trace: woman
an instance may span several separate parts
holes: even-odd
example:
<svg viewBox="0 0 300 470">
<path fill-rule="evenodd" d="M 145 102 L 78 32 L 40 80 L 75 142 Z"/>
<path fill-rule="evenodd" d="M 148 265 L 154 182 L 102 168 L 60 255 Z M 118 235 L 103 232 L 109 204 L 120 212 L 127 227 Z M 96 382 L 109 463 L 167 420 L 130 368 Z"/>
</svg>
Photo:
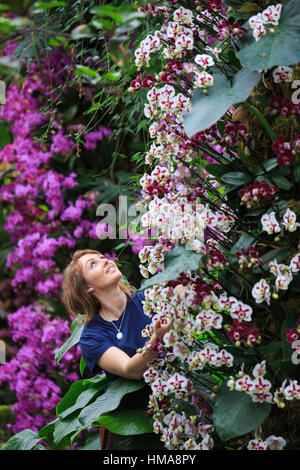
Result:
<svg viewBox="0 0 300 470">
<path fill-rule="evenodd" d="M 63 300 L 70 314 L 86 313 L 85 324 L 80 340 L 80 346 L 83 357 L 91 373 L 95 373 L 104 370 L 109 381 L 118 377 L 122 377 L 133 380 L 141 380 L 149 362 L 154 360 L 157 355 L 155 343 L 163 341 L 163 337 L 172 324 L 163 325 L 158 320 L 154 326 L 154 333 L 147 342 L 148 346 L 143 354 L 135 352 L 145 345 L 145 338 L 141 337 L 141 332 L 151 320 L 143 311 L 142 301 L 145 297 L 143 292 L 136 293 L 136 288 L 123 282 L 121 273 L 114 261 L 107 258 L 98 251 L 89 249 L 85 250 L 77 250 L 73 255 L 71 262 L 64 270 L 63 285 Z M 116 436 L 106 432 L 104 437 L 100 428 L 102 446 L 102 450 L 106 440 L 106 448 L 111 448 L 108 442 L 114 437 L 116 442 Z M 146 398 L 144 388 L 142 394 L 145 408 L 150 391 L 148 387 Z M 133 407 L 137 407 L 136 396 Z M 127 408 L 131 406 L 128 402 Z"/>
</svg>

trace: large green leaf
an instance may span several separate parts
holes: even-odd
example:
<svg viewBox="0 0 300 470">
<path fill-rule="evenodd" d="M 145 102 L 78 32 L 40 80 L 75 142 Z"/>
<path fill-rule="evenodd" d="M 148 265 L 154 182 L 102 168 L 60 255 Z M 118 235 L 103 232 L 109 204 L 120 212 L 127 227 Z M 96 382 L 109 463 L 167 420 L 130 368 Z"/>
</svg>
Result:
<svg viewBox="0 0 300 470">
<path fill-rule="evenodd" d="M 279 20 L 279 24 L 274 26 L 270 24 L 266 25 L 267 28 L 273 27 L 276 32 L 272 33 L 268 32 L 257 41 L 253 37 L 253 31 L 247 21 L 243 26 L 249 30 L 239 41 L 238 46 L 242 49 L 236 54 L 242 65 L 254 71 L 267 70 L 275 66 L 287 66 L 296 63 L 300 60 L 300 4 L 299 0 L 291 0 L 288 4 L 284 6 Z"/>
<path fill-rule="evenodd" d="M 116 6 L 108 5 L 103 6 L 97 6 L 93 7 L 90 11 L 92 13 L 98 15 L 102 17 L 108 17 L 120 24 L 123 24 L 133 20 L 134 19 L 141 18 L 145 17 L 145 13 L 137 11 L 132 8 Z"/>
<path fill-rule="evenodd" d="M 96 430 L 98 431 L 89 433 L 89 434 L 84 445 L 80 448 L 81 452 L 83 450 L 101 450 L 100 445 L 100 440 L 99 431 L 98 429 Z"/>
<path fill-rule="evenodd" d="M 264 128 L 267 133 L 272 141 L 273 142 L 277 141 L 277 136 L 272 127 L 267 120 L 263 114 L 254 106 L 247 102 L 244 103 L 247 108 L 257 119 Z"/>
<path fill-rule="evenodd" d="M 116 409 L 119 405 L 122 399 L 126 394 L 131 393 L 144 387 L 146 382 L 142 381 L 138 381 L 123 379 L 117 379 L 109 383 L 107 390 L 91 404 L 86 406 L 80 413 L 78 418 L 81 424 L 85 427 L 92 425 L 92 423 L 98 420 L 102 414 L 107 413 Z"/>
<path fill-rule="evenodd" d="M 189 138 L 198 132 L 206 129 L 217 122 L 226 112 L 232 105 L 243 102 L 247 99 L 249 95 L 260 79 L 260 74 L 252 71 L 244 67 L 234 76 L 232 85 L 225 75 L 216 69 L 213 74 L 214 78 L 214 82 L 213 86 L 207 88 L 207 94 L 205 95 L 200 88 L 194 89 L 193 94 L 191 110 L 184 115 L 184 129 Z"/>
<path fill-rule="evenodd" d="M 256 429 L 263 423 L 270 413 L 272 404 L 266 403 L 254 403 L 249 395 L 244 392 L 230 391 L 225 382 L 224 382 L 221 388 L 220 393 L 216 400 L 213 418 L 215 428 L 220 438 L 224 441 L 240 436 L 244 435 Z"/>
<path fill-rule="evenodd" d="M 41 440 L 37 433 L 29 429 L 26 429 L 11 437 L 1 449 L 2 450 L 32 450 Z"/>
<path fill-rule="evenodd" d="M 196 253 L 191 250 L 186 250 L 181 244 L 169 252 L 166 253 L 165 260 L 165 269 L 164 271 L 153 276 L 149 279 L 142 281 L 140 289 L 137 291 L 143 290 L 147 288 L 157 284 L 163 282 L 176 279 L 182 271 L 192 271 L 198 269 L 201 257 L 202 256 Z"/>
<path fill-rule="evenodd" d="M 218 177 L 216 178 L 220 178 L 226 173 L 228 173 L 228 166 L 217 163 L 211 163 L 213 164 L 208 164 L 205 166 L 205 170 L 212 175 Z"/>
<path fill-rule="evenodd" d="M 105 393 L 89 404 L 85 405 L 84 402 L 87 403 L 94 397 L 85 394 L 85 391 L 78 395 L 77 402 L 73 407 L 73 412 L 71 407 L 62 412 L 58 418 L 54 421 L 40 430 L 39 434 L 39 438 L 44 440 L 54 449 L 64 449 L 72 444 L 81 431 L 86 429 L 99 419 L 102 414 L 106 414 L 117 409 L 123 396 L 127 394 L 143 388 L 145 385 L 144 381 L 134 381 L 121 378 L 110 382 Z M 100 385 L 95 382 L 96 377 L 91 379 L 80 381 L 81 383 L 76 385 L 70 393 L 69 398 L 77 395 L 78 391 L 84 382 L 91 385 Z M 141 422 L 136 426 L 142 426 Z M 103 380 L 103 384 L 107 382 Z M 67 400 L 64 404 L 66 406 Z M 83 404 L 83 410 L 81 407 Z"/>
<path fill-rule="evenodd" d="M 61 401 L 57 406 L 56 411 L 57 415 L 62 419 L 79 409 L 84 408 L 93 398 L 101 393 L 106 385 L 108 381 L 106 376 L 97 378 L 99 379 L 95 382 L 88 381 L 84 379 L 83 380 L 79 380 L 71 385 L 68 391 L 64 396 Z"/>
<path fill-rule="evenodd" d="M 56 353 L 55 355 L 55 359 L 57 363 L 59 363 L 64 354 L 72 347 L 79 343 L 80 338 L 84 325 L 80 322 L 73 322 L 72 327 L 72 331 L 71 335 L 68 339 L 59 349 Z"/>
<path fill-rule="evenodd" d="M 237 186 L 238 184 L 239 186 L 250 182 L 251 180 L 251 178 L 247 175 L 241 172 L 237 172 L 231 172 L 224 174 L 221 178 L 222 181 L 229 184 Z"/>
<path fill-rule="evenodd" d="M 67 437 L 72 435 L 75 433 L 80 432 L 83 428 L 82 423 L 78 419 L 78 410 L 67 416 L 65 419 L 58 419 L 55 423 L 53 431 L 53 435 L 54 443 L 60 444 L 60 448 L 63 441 L 66 444 L 63 447 L 72 443 L 68 440 Z"/>
<path fill-rule="evenodd" d="M 232 248 L 231 247 L 230 253 L 236 253 L 236 252 L 241 250 L 242 249 L 246 249 L 251 245 L 255 246 L 254 245 L 256 244 L 255 239 L 255 237 L 250 234 L 249 234 L 246 232 L 244 232 L 240 237 L 238 241 L 236 242 Z"/>
<path fill-rule="evenodd" d="M 293 183 L 289 181 L 286 177 L 279 175 L 272 175 L 273 180 L 277 187 L 284 190 L 288 190 L 292 188 L 293 187 Z"/>
<path fill-rule="evenodd" d="M 110 413 L 106 415 L 103 415 L 96 421 L 100 424 L 113 433 L 126 436 L 153 432 L 153 428 L 152 421 L 146 414 L 144 409 L 140 408 L 139 409 L 121 410 L 117 410 Z"/>
<path fill-rule="evenodd" d="M 53 421 L 49 423 L 45 426 L 39 430 L 38 436 L 39 436 L 41 440 L 46 441 L 52 449 L 57 450 L 61 447 L 54 443 L 53 437 L 53 433 L 55 425 L 59 420 L 59 418 L 58 418 Z"/>
</svg>

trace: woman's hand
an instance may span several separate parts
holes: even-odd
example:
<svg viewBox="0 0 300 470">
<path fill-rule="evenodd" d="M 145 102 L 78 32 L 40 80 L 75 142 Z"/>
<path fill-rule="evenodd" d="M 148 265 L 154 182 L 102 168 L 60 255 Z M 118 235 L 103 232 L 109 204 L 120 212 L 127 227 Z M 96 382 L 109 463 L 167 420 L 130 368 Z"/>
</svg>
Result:
<svg viewBox="0 0 300 470">
<path fill-rule="evenodd" d="M 163 325 L 161 321 L 162 320 L 157 320 L 154 326 L 154 334 L 161 343 L 163 342 L 163 338 L 166 332 L 170 330 L 172 327 L 174 320 L 174 318 L 172 318 L 172 320 L 167 324 Z"/>
</svg>

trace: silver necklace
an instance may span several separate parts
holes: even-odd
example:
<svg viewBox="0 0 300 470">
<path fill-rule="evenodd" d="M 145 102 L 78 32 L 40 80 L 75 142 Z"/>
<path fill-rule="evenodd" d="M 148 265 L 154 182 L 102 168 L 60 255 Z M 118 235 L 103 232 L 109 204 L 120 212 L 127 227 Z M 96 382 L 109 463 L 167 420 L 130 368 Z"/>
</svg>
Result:
<svg viewBox="0 0 300 470">
<path fill-rule="evenodd" d="M 117 339 L 122 339 L 123 335 L 123 333 L 119 330 L 121 330 L 123 321 L 125 316 L 126 306 L 125 309 L 122 314 L 123 316 L 122 320 L 121 321 L 120 328 L 117 328 L 117 327 L 112 320 L 111 323 L 114 325 L 118 332 L 116 336 L 117 336 Z"/>
</svg>

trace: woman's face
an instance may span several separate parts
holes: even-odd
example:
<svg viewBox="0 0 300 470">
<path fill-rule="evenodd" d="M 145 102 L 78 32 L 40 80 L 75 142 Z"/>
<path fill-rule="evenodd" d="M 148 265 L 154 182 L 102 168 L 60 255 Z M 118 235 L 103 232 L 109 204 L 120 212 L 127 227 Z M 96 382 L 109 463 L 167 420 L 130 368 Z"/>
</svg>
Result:
<svg viewBox="0 0 300 470">
<path fill-rule="evenodd" d="M 119 270 L 114 261 L 108 259 L 101 254 L 88 254 L 84 255 L 78 260 L 82 265 L 83 275 L 89 287 L 93 287 L 95 289 L 104 289 L 109 286 L 113 284 L 118 284 L 120 279 L 122 278 L 122 274 Z"/>
</svg>

